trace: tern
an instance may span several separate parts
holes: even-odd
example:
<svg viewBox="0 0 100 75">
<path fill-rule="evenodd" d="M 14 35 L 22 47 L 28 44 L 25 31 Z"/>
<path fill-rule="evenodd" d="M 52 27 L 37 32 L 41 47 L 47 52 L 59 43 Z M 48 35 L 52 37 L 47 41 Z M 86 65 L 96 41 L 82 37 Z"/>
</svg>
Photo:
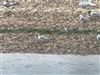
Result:
<svg viewBox="0 0 100 75">
<path fill-rule="evenodd" d="M 7 7 L 11 7 L 17 4 L 18 3 L 13 3 L 8 0 L 5 0 L 2 5 L 4 5 L 2 6 L 9 8 Z"/>
<path fill-rule="evenodd" d="M 79 5 L 80 6 L 83 8 L 85 8 L 89 6 L 91 7 L 95 7 L 96 5 L 96 4 L 89 2 L 80 2 Z"/>
<path fill-rule="evenodd" d="M 70 27 L 68 26 L 64 28 L 65 33 L 66 32 L 70 32 Z"/>
<path fill-rule="evenodd" d="M 81 16 L 80 14 L 79 19 L 81 23 L 85 23 L 90 20 L 82 15 Z"/>
<path fill-rule="evenodd" d="M 96 38 L 98 38 L 96 39 L 100 41 L 100 34 L 98 34 Z"/>
<path fill-rule="evenodd" d="M 46 36 L 41 34 L 37 34 L 37 38 L 39 42 L 40 41 L 42 43 L 48 43 L 51 39 L 50 38 Z"/>
<path fill-rule="evenodd" d="M 93 17 L 100 17 L 100 12 L 94 11 L 90 11 L 92 10 L 88 11 L 89 15 Z"/>
</svg>

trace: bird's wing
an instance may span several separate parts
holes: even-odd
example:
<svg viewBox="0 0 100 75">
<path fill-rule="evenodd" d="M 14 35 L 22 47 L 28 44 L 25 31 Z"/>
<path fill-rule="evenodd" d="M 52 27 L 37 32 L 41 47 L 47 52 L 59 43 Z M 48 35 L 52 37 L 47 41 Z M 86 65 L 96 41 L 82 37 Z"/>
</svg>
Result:
<svg viewBox="0 0 100 75">
<path fill-rule="evenodd" d="M 88 18 L 84 17 L 82 17 L 81 20 L 90 20 Z"/>
</svg>

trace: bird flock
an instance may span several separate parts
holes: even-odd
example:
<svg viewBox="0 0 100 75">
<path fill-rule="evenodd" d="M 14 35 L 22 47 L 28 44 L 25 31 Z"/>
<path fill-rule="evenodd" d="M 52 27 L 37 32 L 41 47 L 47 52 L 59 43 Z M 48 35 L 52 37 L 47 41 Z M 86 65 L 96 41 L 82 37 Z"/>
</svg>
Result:
<svg viewBox="0 0 100 75">
<path fill-rule="evenodd" d="M 80 14 L 79 17 L 80 24 L 81 22 L 83 24 L 88 22 L 88 20 L 89 22 L 91 18 L 100 18 L 100 12 L 96 12 L 96 11 L 89 10 L 89 12 L 88 10 L 89 18 L 85 16 L 83 16 L 83 14 Z M 79 6 L 80 6 L 84 9 L 89 6 L 90 7 L 95 7 L 96 5 L 96 4 L 89 2 L 85 2 L 81 1 L 79 4 Z M 17 3 L 10 2 L 9 0 L 5 0 L 2 4 L 3 7 L 9 8 L 15 6 Z M 38 39 L 43 41 L 44 40 L 48 40 L 50 38 L 43 35 L 38 35 L 37 39 L 38 37 Z M 68 32 L 71 30 L 69 27 L 65 27 L 64 29 L 67 33 Z M 100 34 L 97 35 L 97 40 L 100 40 Z"/>
<path fill-rule="evenodd" d="M 96 20 L 100 19 L 100 12 L 94 11 L 95 10 L 90 10 L 88 11 L 89 17 L 89 18 L 86 17 L 81 14 L 79 15 L 79 19 L 81 23 L 85 23 L 92 19 L 94 20 L 98 19 Z M 79 5 L 80 6 L 83 8 L 85 8 L 89 6 L 91 7 L 95 7 L 97 5 L 93 3 L 92 2 L 91 4 L 91 0 L 90 1 L 89 3 L 89 1 L 84 2 L 84 0 L 80 2 Z M 96 36 L 97 40 L 100 40 L 100 34 L 99 34 Z"/>
</svg>

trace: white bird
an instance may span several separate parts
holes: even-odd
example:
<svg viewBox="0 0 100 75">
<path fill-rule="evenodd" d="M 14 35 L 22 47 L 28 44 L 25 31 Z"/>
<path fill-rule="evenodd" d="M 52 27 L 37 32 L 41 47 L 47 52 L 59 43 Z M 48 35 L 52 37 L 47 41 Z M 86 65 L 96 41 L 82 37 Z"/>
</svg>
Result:
<svg viewBox="0 0 100 75">
<path fill-rule="evenodd" d="M 78 31 L 78 27 L 72 27 L 68 26 L 64 28 L 65 32 L 77 31 Z"/>
<path fill-rule="evenodd" d="M 89 5 L 93 7 L 97 5 L 93 3 L 89 3 Z"/>
<path fill-rule="evenodd" d="M 24 0 L 22 1 L 26 1 L 28 0 Z"/>
<path fill-rule="evenodd" d="M 90 20 L 95 21 L 100 21 L 100 11 L 91 10 L 89 11 L 88 12 Z"/>
<path fill-rule="evenodd" d="M 70 27 L 68 26 L 64 28 L 65 32 L 69 32 L 70 31 Z"/>
<path fill-rule="evenodd" d="M 50 41 L 50 38 L 44 35 L 37 34 L 37 38 L 39 42 L 40 41 L 42 43 L 46 43 Z"/>
<path fill-rule="evenodd" d="M 90 20 L 82 15 L 81 16 L 80 14 L 79 19 L 81 23 L 85 23 Z"/>
<path fill-rule="evenodd" d="M 100 41 L 100 34 L 98 34 L 96 38 L 98 38 L 96 39 Z"/>
<path fill-rule="evenodd" d="M 100 17 L 100 12 L 94 11 L 88 11 L 89 15 L 93 17 Z"/>
<path fill-rule="evenodd" d="M 96 4 L 86 1 L 82 1 L 79 3 L 79 7 L 80 6 L 83 8 L 90 7 L 88 6 L 95 7 L 96 5 Z"/>
<path fill-rule="evenodd" d="M 11 7 L 17 4 L 18 3 L 13 3 L 8 0 L 5 0 L 2 5 L 5 7 Z"/>
</svg>

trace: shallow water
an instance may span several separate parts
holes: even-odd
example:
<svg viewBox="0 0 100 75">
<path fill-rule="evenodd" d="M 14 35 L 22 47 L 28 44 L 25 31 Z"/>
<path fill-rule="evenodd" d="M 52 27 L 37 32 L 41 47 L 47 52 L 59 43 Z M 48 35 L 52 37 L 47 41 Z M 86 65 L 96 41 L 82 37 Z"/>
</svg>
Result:
<svg viewBox="0 0 100 75">
<path fill-rule="evenodd" d="M 2 62 L 1 63 L 2 65 L 0 66 L 1 74 L 4 75 L 100 75 L 100 56 L 98 55 L 80 56 L 79 54 L 78 56 L 72 55 L 50 55 L 34 54 L 2 54 L 0 58 Z"/>
</svg>

